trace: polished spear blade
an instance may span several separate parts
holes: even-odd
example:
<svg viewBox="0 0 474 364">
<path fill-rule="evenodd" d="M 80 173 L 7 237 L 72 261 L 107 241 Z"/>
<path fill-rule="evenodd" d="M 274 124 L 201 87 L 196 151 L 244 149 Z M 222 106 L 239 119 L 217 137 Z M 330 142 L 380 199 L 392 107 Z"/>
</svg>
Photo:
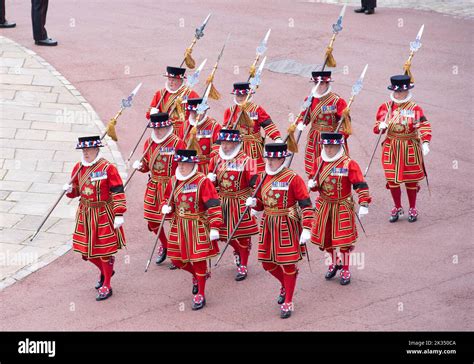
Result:
<svg viewBox="0 0 474 364">
<path fill-rule="evenodd" d="M 211 13 L 210 12 L 202 24 L 199 28 L 196 28 L 195 33 L 195 37 L 198 39 L 202 38 L 204 35 L 204 30 L 211 15 Z"/>
<path fill-rule="evenodd" d="M 346 9 L 347 5 L 346 3 L 341 10 L 341 11 L 336 23 L 332 26 L 333 28 L 333 32 L 336 33 L 340 32 L 343 29 L 342 24 Z"/>
<path fill-rule="evenodd" d="M 422 46 L 421 39 L 424 29 L 424 24 L 423 24 L 420 29 L 416 37 L 415 41 L 411 42 L 410 43 L 410 50 L 413 52 L 417 52 L 421 47 Z"/>
<path fill-rule="evenodd" d="M 267 49 L 267 45 L 269 37 L 271 32 L 271 27 L 267 32 L 264 38 L 259 45 L 256 50 L 256 53 L 260 56 L 261 56 L 265 53 Z"/>
<path fill-rule="evenodd" d="M 354 96 L 359 94 L 363 87 L 363 80 L 365 76 L 368 66 L 368 64 L 366 64 L 359 78 L 352 87 L 352 92 L 350 93 Z"/>
<path fill-rule="evenodd" d="M 131 93 L 127 98 L 128 99 L 122 99 L 121 104 L 122 108 L 128 108 L 132 106 L 133 98 L 137 93 L 140 88 L 141 88 L 142 84 L 141 82 Z"/>
<path fill-rule="evenodd" d="M 199 66 L 193 74 L 189 77 L 187 82 L 187 86 L 191 88 L 195 86 L 198 83 L 200 74 L 204 66 L 207 61 L 207 59 L 205 59 Z"/>
</svg>

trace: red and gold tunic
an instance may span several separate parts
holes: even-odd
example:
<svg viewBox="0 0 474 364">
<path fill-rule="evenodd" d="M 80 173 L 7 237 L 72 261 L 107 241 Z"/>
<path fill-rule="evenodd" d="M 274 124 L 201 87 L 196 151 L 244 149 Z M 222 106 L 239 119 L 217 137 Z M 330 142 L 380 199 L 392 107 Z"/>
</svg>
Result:
<svg viewBox="0 0 474 364">
<path fill-rule="evenodd" d="M 254 209 L 258 211 L 264 211 L 260 225 L 261 232 L 258 247 L 258 260 L 262 262 L 271 262 L 282 265 L 295 263 L 302 259 L 303 248 L 299 243 L 302 228 L 310 229 L 313 216 L 313 209 L 307 188 L 302 178 L 289 168 L 284 169 L 274 176 L 267 175 L 261 187 L 256 194 L 257 205 Z M 255 183 L 258 187 L 259 181 Z"/>
<path fill-rule="evenodd" d="M 206 175 L 209 173 L 209 164 L 211 157 L 214 153 L 213 152 L 213 147 L 218 137 L 220 131 L 222 127 L 216 120 L 210 117 L 206 117 L 204 121 L 197 126 L 197 132 L 196 137 L 200 146 L 202 154 L 197 155 L 199 159 L 198 166 L 198 171 Z M 188 118 L 186 123 L 187 139 L 189 145 L 190 132 L 192 127 Z"/>
<path fill-rule="evenodd" d="M 222 224 L 222 214 L 218 195 L 215 188 L 212 183 L 204 174 L 198 172 L 194 175 L 185 181 L 180 181 L 173 177 L 167 186 L 163 205 L 167 202 L 171 194 L 174 185 L 176 185 L 171 201 L 170 205 L 173 209 L 172 214 L 171 226 L 168 243 L 168 258 L 180 260 L 184 262 L 194 262 L 208 259 L 217 255 L 219 251 L 217 241 L 210 241 L 209 236 L 210 229 L 220 229 Z"/>
<path fill-rule="evenodd" d="M 72 192 L 66 194 L 70 198 L 81 197 L 76 215 L 76 223 L 73 235 L 73 249 L 88 258 L 105 257 L 113 255 L 126 244 L 123 228 L 114 229 L 114 222 L 115 216 L 122 216 L 126 210 L 126 202 L 122 180 L 115 166 L 101 157 L 96 163 L 88 167 L 78 163 L 73 167 L 72 177 L 80 167 L 78 175 L 72 180 Z"/>
<path fill-rule="evenodd" d="M 322 250 L 333 247 L 345 247 L 352 246 L 355 242 L 358 235 L 355 220 L 354 204 L 352 196 L 352 187 L 359 196 L 359 204 L 371 202 L 367 185 L 358 164 L 347 156 L 343 155 L 342 157 L 333 162 L 324 162 L 321 157 L 318 157 L 312 171 L 311 176 L 316 182 L 319 187 L 312 188 L 312 191 L 319 191 L 319 195 L 316 201 L 316 206 L 314 216 L 314 223 L 312 227 L 312 243 L 318 245 Z M 321 162 L 323 163 L 317 178 L 314 177 Z"/>
<path fill-rule="evenodd" d="M 250 159 L 242 150 L 232 159 L 228 160 L 224 160 L 218 155 L 213 157 L 210 162 L 209 170 L 213 171 L 217 163 L 216 178 L 221 204 L 224 223 L 220 231 L 220 236 L 221 240 L 226 240 L 231 233 L 246 208 L 245 203 L 246 199 L 252 195 L 252 186 L 255 182 L 257 176 L 256 171 L 255 161 Z M 234 235 L 235 239 L 250 237 L 259 233 L 256 217 L 250 215 L 250 210 L 248 210 Z"/>
<path fill-rule="evenodd" d="M 196 92 L 183 85 L 176 93 L 170 93 L 164 88 L 156 92 L 150 104 L 150 107 L 146 114 L 146 118 L 150 120 L 150 112 L 151 108 L 157 108 L 159 112 L 171 112 L 170 119 L 172 120 L 175 134 L 182 139 L 184 136 L 184 123 L 189 116 L 189 112 L 185 111 L 186 104 L 180 104 L 179 107 L 183 109 L 183 114 L 179 115 L 177 107 L 177 99 L 180 98 L 183 102 L 189 98 L 198 98 L 199 96 Z M 160 101 L 163 94 L 164 94 L 164 98 L 158 106 Z"/>
<path fill-rule="evenodd" d="M 386 123 L 388 124 L 386 139 L 382 142 L 382 164 L 387 182 L 392 182 L 397 184 L 409 182 L 416 182 L 421 180 L 425 177 L 423 162 L 423 157 L 420 142 L 429 142 L 431 139 L 431 126 L 424 115 L 423 109 L 411 100 L 401 104 L 397 104 L 393 102 L 386 102 L 379 107 L 374 128 L 374 133 L 379 134 L 379 123 L 384 121 L 390 107 L 391 111 Z"/>
<path fill-rule="evenodd" d="M 165 189 L 171 178 L 175 173 L 178 164 L 173 160 L 176 149 L 186 149 L 185 143 L 174 134 L 170 134 L 162 143 L 154 143 L 151 139 L 147 139 L 144 146 L 146 151 L 151 141 L 152 145 L 148 150 L 143 160 L 142 167 L 139 171 L 145 173 L 150 172 L 150 177 L 148 181 L 144 199 L 144 217 L 147 221 L 158 224 L 161 222 L 162 218 L 160 207 L 161 202 L 163 199 Z"/>
<path fill-rule="evenodd" d="M 245 108 L 245 110 L 248 114 L 254 125 L 250 127 L 246 125 L 242 125 L 242 119 L 240 119 L 238 124 L 235 129 L 239 130 L 243 143 L 243 151 L 251 158 L 256 160 L 258 165 L 259 171 L 263 171 L 265 167 L 263 156 L 263 149 L 264 143 L 260 129 L 263 128 L 265 135 L 274 140 L 282 136 L 266 111 L 260 106 L 253 103 L 249 102 Z M 236 105 L 235 105 L 225 110 L 224 116 L 224 129 L 232 129 L 241 111 L 241 107 Z M 232 120 L 230 120 L 231 114 L 232 116 Z M 234 111 L 235 107 L 238 109 Z"/>
<path fill-rule="evenodd" d="M 310 110 L 307 117 L 304 121 L 305 125 L 312 124 L 308 134 L 307 142 L 305 152 L 305 173 L 309 176 L 312 170 L 316 158 L 321 155 L 321 146 L 320 141 L 322 132 L 334 132 L 336 128 L 344 110 L 348 106 L 345 100 L 333 92 L 330 92 L 321 98 L 313 98 Z M 344 146 L 347 156 L 348 154 L 347 139 L 349 135 L 345 132 L 343 124 L 339 132 L 343 134 L 346 140 Z M 305 110 L 298 115 L 297 123 L 303 122 Z"/>
</svg>

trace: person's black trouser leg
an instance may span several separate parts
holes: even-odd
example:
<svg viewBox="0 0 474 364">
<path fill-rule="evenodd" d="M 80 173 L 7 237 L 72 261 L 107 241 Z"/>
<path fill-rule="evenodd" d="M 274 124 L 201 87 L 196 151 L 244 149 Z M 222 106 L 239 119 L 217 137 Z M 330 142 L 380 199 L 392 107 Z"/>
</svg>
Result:
<svg viewBox="0 0 474 364">
<path fill-rule="evenodd" d="M 5 18 L 5 0 L 0 0 L 0 24 L 1 24 L 5 23 L 6 19 Z"/>
<path fill-rule="evenodd" d="M 32 0 L 32 7 L 31 12 L 32 18 L 33 32 L 34 40 L 39 41 L 48 38 L 46 29 L 45 29 L 47 9 L 48 9 L 48 0 Z"/>
<path fill-rule="evenodd" d="M 376 0 L 363 0 L 362 3 L 362 7 L 364 7 L 368 10 L 371 10 L 376 8 Z"/>
</svg>

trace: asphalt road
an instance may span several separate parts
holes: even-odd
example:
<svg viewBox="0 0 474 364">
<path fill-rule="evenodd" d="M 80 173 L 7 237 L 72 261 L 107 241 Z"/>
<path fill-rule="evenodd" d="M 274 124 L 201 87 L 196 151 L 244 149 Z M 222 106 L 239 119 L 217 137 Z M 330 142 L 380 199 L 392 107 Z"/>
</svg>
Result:
<svg viewBox="0 0 474 364">
<path fill-rule="evenodd" d="M 431 151 L 426 160 L 431 186 L 431 198 L 423 181 L 419 199 L 419 221 L 413 224 L 404 219 L 394 224 L 387 223 L 392 203 L 385 184 L 378 152 L 368 178 L 373 203 L 364 222 L 368 237 L 361 235 L 356 249 L 358 264 L 352 267 L 352 284 L 342 287 L 337 280 L 326 282 L 324 256 L 316 247 L 310 247 L 313 274 L 305 261 L 301 262 L 295 297 L 295 314 L 288 320 L 279 320 L 279 308 L 275 302 L 279 287 L 276 281 L 257 264 L 255 248 L 251 254 L 248 280 L 235 282 L 231 254 L 226 256 L 207 284 L 207 308 L 197 312 L 191 310 L 191 279 L 188 273 L 155 266 L 144 274 L 144 267 L 154 240 L 142 217 L 142 201 L 146 179 L 144 175 L 136 176 L 127 192 L 128 206 L 125 228 L 129 247 L 118 255 L 116 273 L 113 279 L 114 297 L 104 302 L 95 302 L 96 269 L 72 252 L 0 293 L 0 329 L 5 330 L 331 330 L 344 331 L 375 330 L 474 330 L 472 283 L 474 279 L 472 232 L 472 96 L 473 75 L 472 20 L 461 20 L 431 12 L 380 8 L 375 16 L 356 15 L 348 7 L 343 30 L 336 40 L 334 55 L 338 64 L 333 89 L 348 100 L 351 87 L 365 64 L 369 63 L 364 88 L 352 107 L 354 135 L 350 139 L 351 156 L 365 169 L 376 140 L 372 127 L 377 107 L 390 96 L 386 88 L 390 76 L 401 72 L 409 51 L 409 42 L 413 40 L 421 24 L 426 24 L 422 48 L 415 57 L 412 68 L 416 82 L 414 98 L 423 108 L 433 127 Z M 179 64 L 186 46 L 191 42 L 195 28 L 209 12 L 213 13 L 204 37 L 196 44 L 193 54 L 197 62 L 208 57 L 204 75 L 209 72 L 228 32 L 233 33 L 214 81 L 223 98 L 211 104 L 211 114 L 220 121 L 225 108 L 233 102 L 230 94 L 232 82 L 244 80 L 255 55 L 255 48 L 268 28 L 272 28 L 267 55 L 269 60 L 291 59 L 303 63 L 320 63 L 340 8 L 332 5 L 284 0 L 253 2 L 119 0 L 115 1 L 67 0 L 50 4 L 47 25 L 49 35 L 60 40 L 57 48 L 34 47 L 32 40 L 29 1 L 17 1 L 7 18 L 17 22 L 17 29 L 1 31 L 4 35 L 36 51 L 75 85 L 105 121 L 116 113 L 120 100 L 140 82 L 144 82 L 132 110 L 126 110 L 117 127 L 120 150 L 126 158 L 145 125 L 144 115 L 155 90 L 163 86 L 165 66 Z M 284 134 L 288 124 L 288 113 L 297 113 L 311 86 L 304 77 L 266 71 L 255 99 L 265 107 Z M 295 156 L 293 168 L 303 172 L 303 154 Z M 204 87 L 202 82 L 196 89 L 201 93 Z M 404 190 L 403 205 L 408 205 Z"/>
</svg>

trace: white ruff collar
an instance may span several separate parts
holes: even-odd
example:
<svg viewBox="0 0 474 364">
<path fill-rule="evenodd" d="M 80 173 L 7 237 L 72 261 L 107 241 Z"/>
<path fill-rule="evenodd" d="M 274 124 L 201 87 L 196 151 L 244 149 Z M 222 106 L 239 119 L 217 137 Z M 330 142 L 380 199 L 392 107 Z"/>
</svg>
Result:
<svg viewBox="0 0 474 364">
<path fill-rule="evenodd" d="M 196 124 L 196 119 L 190 115 L 188 120 L 191 126 L 198 126 L 205 122 L 206 121 L 208 117 L 207 112 L 206 112 L 204 117 Z"/>
<path fill-rule="evenodd" d="M 391 100 L 395 103 L 398 104 L 402 104 L 408 101 L 412 98 L 412 94 L 410 90 L 406 98 L 401 100 L 395 99 L 393 95 L 394 95 L 394 91 L 392 91 L 390 95 Z"/>
<path fill-rule="evenodd" d="M 222 146 L 220 146 L 219 151 L 219 156 L 224 160 L 231 160 L 235 158 L 240 151 L 241 149 L 242 143 L 238 143 L 240 144 L 229 154 L 225 154 L 223 150 L 222 151 Z"/>
<path fill-rule="evenodd" d="M 321 155 L 323 161 L 328 162 L 333 162 L 337 160 L 342 157 L 344 153 L 344 149 L 341 144 L 340 149 L 332 158 L 328 157 L 324 148 L 324 146 L 321 153 Z"/>
<path fill-rule="evenodd" d="M 265 170 L 266 174 L 270 175 L 271 176 L 277 175 L 279 173 L 286 167 L 287 167 L 287 160 L 285 160 L 283 164 L 276 170 L 274 171 L 270 170 L 268 164 L 265 165 Z"/>
<path fill-rule="evenodd" d="M 173 128 L 174 127 L 170 126 L 168 131 L 166 134 L 163 138 L 159 138 L 155 135 L 155 131 L 153 129 L 153 132 L 151 134 L 151 138 L 154 143 L 159 144 L 163 143 L 173 132 Z"/>
<path fill-rule="evenodd" d="M 313 92 L 313 97 L 316 98 L 321 98 L 325 96 L 331 92 L 332 87 L 331 83 L 328 87 L 328 89 L 322 94 L 318 94 L 316 90 L 316 86 Z"/>
<path fill-rule="evenodd" d="M 85 161 L 84 156 L 81 156 L 81 164 L 86 167 L 88 167 L 94 165 L 102 157 L 100 149 L 96 157 L 93 161 L 89 163 Z"/>
<path fill-rule="evenodd" d="M 183 83 L 177 90 L 173 91 L 171 91 L 168 85 L 168 80 L 165 85 L 165 88 L 169 93 L 174 94 L 178 92 L 185 86 L 184 81 Z"/>
<path fill-rule="evenodd" d="M 176 179 L 180 181 L 184 181 L 189 179 L 195 175 L 197 171 L 198 166 L 196 162 L 193 169 L 187 176 L 183 176 L 180 172 L 178 168 L 177 168 L 175 173 L 176 177 Z"/>
</svg>

